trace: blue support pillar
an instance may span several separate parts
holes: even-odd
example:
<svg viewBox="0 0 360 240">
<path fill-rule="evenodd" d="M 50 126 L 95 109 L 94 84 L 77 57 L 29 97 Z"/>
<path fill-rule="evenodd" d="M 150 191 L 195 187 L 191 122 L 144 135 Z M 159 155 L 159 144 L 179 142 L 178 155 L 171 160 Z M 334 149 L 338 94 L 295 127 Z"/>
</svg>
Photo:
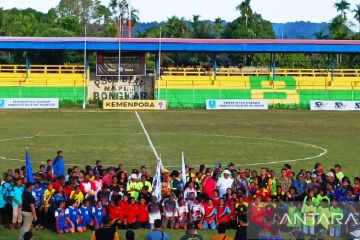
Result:
<svg viewBox="0 0 360 240">
<path fill-rule="evenodd" d="M 26 79 L 30 78 L 29 77 L 29 71 L 31 67 L 30 58 L 27 50 L 26 53 L 25 61 L 26 69 Z"/>
<path fill-rule="evenodd" d="M 276 80 L 275 79 L 275 73 L 276 67 L 275 58 L 275 54 L 273 53 L 271 53 L 271 67 L 272 77 L 272 81 Z"/>
<path fill-rule="evenodd" d="M 158 71 L 160 71 L 159 66 L 159 54 L 157 53 L 155 53 L 155 79 L 158 80 L 159 80 L 160 76 L 160 72 Z"/>
<path fill-rule="evenodd" d="M 216 82 L 217 72 L 217 57 L 216 53 L 213 53 L 213 64 L 212 68 L 213 68 L 214 79 Z"/>
</svg>

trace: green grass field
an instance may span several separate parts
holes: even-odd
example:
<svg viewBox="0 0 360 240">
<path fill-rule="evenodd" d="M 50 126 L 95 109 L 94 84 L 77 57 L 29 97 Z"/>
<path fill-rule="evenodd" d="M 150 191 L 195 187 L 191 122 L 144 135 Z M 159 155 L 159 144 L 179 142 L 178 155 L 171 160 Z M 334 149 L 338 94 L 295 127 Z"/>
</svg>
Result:
<svg viewBox="0 0 360 240">
<path fill-rule="evenodd" d="M 358 167 L 360 138 L 360 115 L 355 112 L 314 112 L 303 110 L 236 111 L 214 112 L 190 111 L 138 112 L 157 151 L 161 156 L 165 165 L 171 169 L 180 168 L 180 151 L 185 150 L 186 163 L 197 168 L 201 164 L 214 165 L 217 161 L 226 164 L 231 161 L 240 166 L 246 166 L 252 169 L 259 169 L 262 165 L 278 171 L 284 163 L 290 163 L 296 171 L 302 168 L 311 169 L 316 162 L 321 162 L 327 169 L 340 162 L 347 176 L 353 177 L 359 174 Z M 37 169 L 40 163 L 54 157 L 57 150 L 64 150 L 66 163 L 84 166 L 88 164 L 93 165 L 98 158 L 106 165 L 116 165 L 122 162 L 129 169 L 146 165 L 154 172 L 156 160 L 145 135 L 134 112 L 119 112 L 59 110 L 57 111 L 0 111 L 0 171 L 24 165 L 25 146 L 29 147 L 34 169 Z M 36 231 L 36 239 L 90 239 L 90 233 L 59 236 L 46 232 L 41 234 Z M 16 239 L 18 233 L 5 231 L 0 239 Z M 170 231 L 172 239 L 178 239 L 184 232 Z M 143 236 L 144 231 L 137 234 Z M 208 237 L 212 232 L 206 232 Z"/>
</svg>

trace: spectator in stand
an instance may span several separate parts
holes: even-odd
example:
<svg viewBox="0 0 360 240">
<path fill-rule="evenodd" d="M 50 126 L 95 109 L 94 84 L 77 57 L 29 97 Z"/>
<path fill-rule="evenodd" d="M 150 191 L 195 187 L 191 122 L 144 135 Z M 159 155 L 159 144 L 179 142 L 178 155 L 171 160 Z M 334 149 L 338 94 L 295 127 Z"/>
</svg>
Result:
<svg viewBox="0 0 360 240">
<path fill-rule="evenodd" d="M 160 219 L 156 219 L 154 222 L 154 227 L 155 229 L 149 233 L 147 235 L 145 239 L 146 240 L 170 240 L 170 239 L 167 233 L 163 232 L 161 228 L 162 226 L 162 221 Z"/>
<path fill-rule="evenodd" d="M 217 188 L 219 189 L 220 197 L 223 197 L 226 193 L 227 189 L 232 187 L 233 181 L 233 180 L 234 179 L 230 178 L 231 172 L 228 170 L 224 170 L 223 174 L 224 176 L 220 178 L 219 179 L 217 182 Z"/>
<path fill-rule="evenodd" d="M 64 176 L 65 174 L 65 163 L 63 157 L 64 154 L 63 151 L 58 151 L 56 156 L 52 163 L 52 171 L 53 171 L 55 176 L 57 177 Z"/>
<path fill-rule="evenodd" d="M 119 237 L 116 229 L 117 228 L 112 226 L 113 222 L 111 220 L 108 216 L 105 216 L 103 219 L 103 223 L 101 227 L 95 230 L 92 236 L 92 240 L 119 240 Z"/>
</svg>

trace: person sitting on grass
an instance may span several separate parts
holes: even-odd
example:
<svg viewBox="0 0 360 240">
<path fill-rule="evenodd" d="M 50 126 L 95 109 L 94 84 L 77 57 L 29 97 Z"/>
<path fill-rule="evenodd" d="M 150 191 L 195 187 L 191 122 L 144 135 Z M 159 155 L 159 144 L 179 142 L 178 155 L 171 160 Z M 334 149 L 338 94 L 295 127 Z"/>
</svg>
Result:
<svg viewBox="0 0 360 240">
<path fill-rule="evenodd" d="M 103 207 L 102 202 L 101 200 L 98 200 L 96 204 L 96 206 L 92 207 L 92 212 L 93 222 L 94 220 L 93 224 L 96 230 L 97 229 L 101 227 L 103 219 L 106 215 L 106 209 Z"/>
<path fill-rule="evenodd" d="M 55 220 L 56 232 L 59 234 L 68 233 L 69 231 L 69 225 L 66 220 L 65 213 L 65 202 L 61 202 L 57 204 L 57 208 L 55 212 Z"/>
<path fill-rule="evenodd" d="M 80 227 L 81 217 L 80 212 L 77 206 L 77 201 L 75 200 L 71 200 L 69 204 L 69 207 L 65 210 L 65 214 L 66 222 L 70 225 L 69 230 L 69 232 L 73 233 L 77 230 L 78 232 L 82 232 L 83 230 L 81 226 Z"/>
<path fill-rule="evenodd" d="M 80 210 L 81 216 L 82 221 L 81 221 L 80 225 L 83 229 L 83 231 L 86 231 L 88 227 L 92 228 L 93 227 L 92 214 L 92 209 L 89 205 L 89 200 L 87 199 L 85 199 L 82 205 L 79 209 Z"/>
</svg>

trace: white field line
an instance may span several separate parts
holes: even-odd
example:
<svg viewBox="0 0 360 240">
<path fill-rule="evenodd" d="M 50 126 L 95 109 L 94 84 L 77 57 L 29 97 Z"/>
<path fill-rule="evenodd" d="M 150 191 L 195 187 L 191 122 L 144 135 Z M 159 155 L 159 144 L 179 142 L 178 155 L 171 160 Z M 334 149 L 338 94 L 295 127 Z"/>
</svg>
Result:
<svg viewBox="0 0 360 240">
<path fill-rule="evenodd" d="M 274 164 L 281 163 L 302 161 L 314 159 L 321 157 L 326 154 L 327 154 L 328 150 L 327 149 L 314 144 L 306 143 L 298 141 L 292 141 L 280 139 L 267 138 L 249 137 L 242 136 L 216 135 L 197 133 L 174 133 L 165 132 L 161 133 L 150 133 L 156 135 L 178 135 L 180 134 L 194 136 L 219 137 L 229 138 L 244 139 L 248 139 L 268 141 L 282 142 L 292 144 L 303 146 L 319 150 L 322 151 L 317 155 L 311 156 L 303 158 L 282 160 L 276 161 L 266 162 L 262 162 L 243 164 L 236 164 L 236 166 L 253 166 Z M 135 134 L 138 135 L 144 133 L 132 133 L 101 133 L 79 134 L 69 134 L 47 135 L 43 135 L 20 137 L 8 139 L 0 139 L 0 142 L 4 142 L 16 140 L 26 139 L 30 139 L 36 137 L 55 137 L 78 136 L 86 136 L 109 135 Z M 148 139 L 150 146 L 152 145 L 153 152 L 155 149 L 154 155 L 157 154 L 155 147 L 152 144 L 149 134 L 144 127 L 143 129 L 145 134 L 150 139 Z M 16 161 L 20 161 L 24 162 L 24 159 L 16 159 L 12 158 L 0 157 L 0 160 Z M 170 165 L 164 167 L 173 168 L 177 168 L 182 166 L 180 165 Z M 72 166 L 77 165 L 84 166 L 81 164 L 69 163 L 65 165 Z M 45 161 L 32 161 L 34 162 L 45 163 Z M 141 119 L 139 121 L 142 126 L 143 126 Z M 138 166 L 127 166 L 130 167 L 140 167 Z M 103 165 L 106 166 L 114 166 L 112 165 Z M 213 165 L 205 165 L 210 167 Z"/>
<path fill-rule="evenodd" d="M 145 127 L 137 111 L 135 111 L 135 114 L 141 126 L 146 137 L 151 149 L 152 149 L 153 152 L 156 159 L 156 160 L 160 159 L 160 158 L 155 147 L 154 146 L 152 141 L 148 133 L 148 132 Z"/>
</svg>

